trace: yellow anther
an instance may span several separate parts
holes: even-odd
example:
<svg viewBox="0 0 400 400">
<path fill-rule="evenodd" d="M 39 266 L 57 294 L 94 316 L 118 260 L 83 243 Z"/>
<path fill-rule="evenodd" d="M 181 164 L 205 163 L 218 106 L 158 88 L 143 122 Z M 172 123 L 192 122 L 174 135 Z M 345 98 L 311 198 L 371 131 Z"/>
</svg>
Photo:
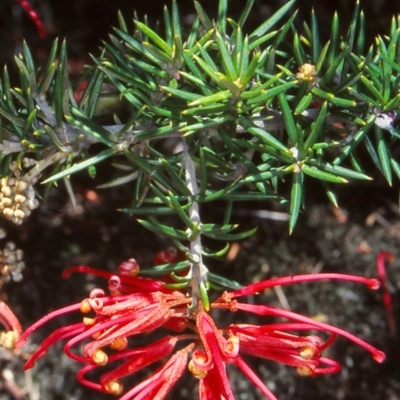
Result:
<svg viewBox="0 0 400 400">
<path fill-rule="evenodd" d="M 83 319 L 83 323 L 87 326 L 94 325 L 95 321 L 95 319 L 94 318 L 84 317 Z"/>
<path fill-rule="evenodd" d="M 105 384 L 104 383 L 103 389 L 107 392 L 114 395 L 119 395 L 122 393 L 123 389 L 123 384 L 118 380 L 112 380 Z"/>
<path fill-rule="evenodd" d="M 296 368 L 296 371 L 299 376 L 304 376 L 302 377 L 308 376 L 312 376 L 314 374 L 311 368 L 310 368 L 306 366 L 301 366 Z"/>
<path fill-rule="evenodd" d="M 300 356 L 305 360 L 309 360 L 315 355 L 316 351 L 317 350 L 313 347 L 311 346 L 307 346 L 300 349 Z"/>
<path fill-rule="evenodd" d="M 127 347 L 128 343 L 127 339 L 125 338 L 121 338 L 117 340 L 116 340 L 110 344 L 110 348 L 115 349 L 113 350 L 121 351 L 125 349 Z"/>
<path fill-rule="evenodd" d="M 106 353 L 102 350 L 101 349 L 96 349 L 91 357 L 94 363 L 95 363 L 98 365 L 106 365 L 108 361 L 108 357 Z"/>
<path fill-rule="evenodd" d="M 206 377 L 207 373 L 207 371 L 203 370 L 199 370 L 195 365 L 193 361 L 194 360 L 190 360 L 188 364 L 188 368 L 189 370 L 196 379 L 202 379 Z"/>
<path fill-rule="evenodd" d="M 14 331 L 9 331 L 3 332 L 5 331 L 1 332 L 0 333 L 0 345 L 4 347 L 5 348 L 10 350 L 14 348 L 17 337 Z"/>
<path fill-rule="evenodd" d="M 225 346 L 225 352 L 230 356 L 234 357 L 238 354 L 239 350 L 239 337 L 234 335 L 233 335 L 228 338 L 228 339 Z"/>
<path fill-rule="evenodd" d="M 80 311 L 83 313 L 89 313 L 92 309 L 92 308 L 88 299 L 86 299 L 82 301 L 80 307 Z"/>
</svg>

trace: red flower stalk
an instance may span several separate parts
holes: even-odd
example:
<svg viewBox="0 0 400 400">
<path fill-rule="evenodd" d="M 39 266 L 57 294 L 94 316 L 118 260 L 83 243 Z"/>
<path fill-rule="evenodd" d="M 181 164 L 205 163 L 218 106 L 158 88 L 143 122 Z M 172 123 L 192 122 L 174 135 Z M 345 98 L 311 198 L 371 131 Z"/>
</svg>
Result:
<svg viewBox="0 0 400 400">
<path fill-rule="evenodd" d="M 25 0 L 17 0 L 18 2 L 22 7 L 29 15 L 29 16 L 35 24 L 37 28 L 39 36 L 42 38 L 46 37 L 47 33 L 41 20 L 37 13 L 33 10 L 29 3 Z"/>
<path fill-rule="evenodd" d="M 110 295 L 106 295 L 102 289 L 96 289 L 82 302 L 51 313 L 43 318 L 23 333 L 16 346 L 22 347 L 29 335 L 50 319 L 63 314 L 78 311 L 95 314 L 91 317 L 84 317 L 82 322 L 59 328 L 43 341 L 37 350 L 26 363 L 25 368 L 31 368 L 38 357 L 42 356 L 51 345 L 61 340 L 66 340 L 64 351 L 70 357 L 85 364 L 76 377 L 81 383 L 96 390 L 121 396 L 120 400 L 163 400 L 187 368 L 199 382 L 199 400 L 234 400 L 227 372 L 231 365 L 236 365 L 257 388 L 270 400 L 277 399 L 243 359 L 242 354 L 269 359 L 295 368 L 303 376 L 334 373 L 340 369 L 340 364 L 321 355 L 339 334 L 369 351 L 377 362 L 382 362 L 385 357 L 382 352 L 348 332 L 290 311 L 282 310 L 271 306 L 241 303 L 236 299 L 274 286 L 331 279 L 361 283 L 374 290 L 380 285 L 377 280 L 349 275 L 333 274 L 315 274 L 269 279 L 232 292 L 226 292 L 211 305 L 211 309 L 241 310 L 260 315 L 284 318 L 289 322 L 269 323 L 262 325 L 233 324 L 219 329 L 198 298 L 196 309 L 191 309 L 192 298 L 165 288 L 160 281 L 135 276 L 138 270 L 136 262 L 132 259 L 120 266 L 120 273 L 115 275 L 85 267 L 77 267 L 67 270 L 64 277 L 73 272 L 91 273 L 108 279 Z M 121 379 L 159 361 L 164 362 L 153 374 L 123 394 L 124 390 Z M 145 346 L 131 347 L 128 338 L 153 331 L 160 327 L 173 332 Z M 100 376 L 98 383 L 86 378 L 94 370 L 116 362 L 114 368 Z M 72 348 L 79 344 L 84 344 L 81 353 L 73 352 Z M 330 335 L 325 342 L 315 333 L 321 332 Z"/>
<path fill-rule="evenodd" d="M 385 261 L 392 262 L 394 259 L 394 255 L 387 251 L 382 251 L 377 254 L 376 260 L 376 265 L 378 276 L 380 280 L 381 284 L 383 297 L 383 301 L 386 312 L 386 317 L 390 332 L 394 337 L 396 334 L 396 327 L 394 315 L 393 310 L 392 301 L 390 293 L 387 287 L 387 279 L 385 265 Z"/>
</svg>

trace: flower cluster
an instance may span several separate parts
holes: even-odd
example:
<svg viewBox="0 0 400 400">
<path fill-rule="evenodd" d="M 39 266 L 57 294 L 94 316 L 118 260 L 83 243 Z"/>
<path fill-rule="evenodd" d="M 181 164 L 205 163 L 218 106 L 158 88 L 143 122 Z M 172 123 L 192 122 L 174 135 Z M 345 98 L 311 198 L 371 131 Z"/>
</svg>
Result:
<svg viewBox="0 0 400 400">
<path fill-rule="evenodd" d="M 311 90 L 313 86 L 318 86 L 318 79 L 316 67 L 312 64 L 308 63 L 305 63 L 299 67 L 299 69 L 295 76 L 300 81 L 307 81 L 308 83 L 308 89 Z"/>
<path fill-rule="evenodd" d="M 8 178 L 4 177 L 0 179 L 0 209 L 6 219 L 10 220 L 15 224 L 19 225 L 23 222 L 24 218 L 29 216 L 32 210 L 36 209 L 38 207 L 39 203 L 35 196 L 35 192 L 33 186 L 38 180 L 39 176 L 36 176 L 28 181 L 21 176 L 21 171 L 16 161 L 11 161 L 9 168 L 13 175 L 12 177 Z M 22 165 L 26 168 L 34 165 L 36 161 L 25 157 L 22 161 Z"/>
<path fill-rule="evenodd" d="M 275 286 L 322 280 L 338 280 L 362 283 L 372 289 L 380 287 L 378 280 L 350 275 L 334 274 L 314 274 L 283 277 L 265 280 L 231 292 L 225 292 L 210 305 L 210 313 L 205 310 L 200 299 L 194 308 L 192 298 L 180 292 L 169 289 L 160 281 L 137 276 L 139 268 L 135 260 L 131 259 L 119 265 L 119 273 L 115 274 L 82 266 L 67 269 L 63 276 L 68 277 L 73 272 L 89 273 L 108 279 L 108 294 L 97 288 L 91 291 L 89 297 L 81 302 L 50 313 L 25 331 L 17 342 L 15 347 L 22 347 L 33 332 L 54 317 L 71 312 L 80 312 L 84 314 L 81 322 L 59 328 L 44 340 L 25 365 L 25 369 L 33 367 L 37 359 L 45 354 L 49 347 L 60 340 L 66 340 L 64 351 L 66 355 L 84 365 L 77 375 L 78 380 L 83 384 L 94 389 L 119 396 L 120 400 L 164 399 L 181 376 L 188 370 L 199 382 L 199 400 L 234 400 L 226 368 L 234 364 L 270 400 L 277 399 L 249 366 L 242 356 L 249 355 L 276 361 L 295 368 L 299 374 L 304 376 L 335 373 L 340 369 L 339 363 L 323 356 L 323 351 L 339 336 L 345 337 L 370 352 L 377 362 L 383 362 L 385 355 L 374 347 L 344 330 L 290 311 L 283 310 L 267 305 L 248 304 L 237 299 Z M 233 324 L 219 328 L 210 315 L 217 309 L 235 312 L 239 310 L 257 315 L 284 318 L 288 322 L 272 322 L 263 325 Z M 121 379 L 159 361 L 164 362 L 155 372 L 132 388 L 125 391 Z M 163 327 L 164 336 L 144 346 L 132 346 L 131 338 L 149 333 Z M 105 365 L 116 364 L 96 381 L 90 379 L 91 372 Z M 317 333 L 324 333 L 328 338 L 324 341 Z"/>
</svg>

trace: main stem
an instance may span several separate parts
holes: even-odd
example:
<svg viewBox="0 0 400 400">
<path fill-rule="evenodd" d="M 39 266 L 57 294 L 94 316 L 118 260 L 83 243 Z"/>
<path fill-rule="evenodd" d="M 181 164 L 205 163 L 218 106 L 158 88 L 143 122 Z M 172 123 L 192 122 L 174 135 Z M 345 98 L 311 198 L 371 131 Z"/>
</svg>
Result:
<svg viewBox="0 0 400 400">
<path fill-rule="evenodd" d="M 190 243 L 190 253 L 191 273 L 192 303 L 191 307 L 195 308 L 197 306 L 198 300 L 201 296 L 201 292 L 206 290 L 207 277 L 208 271 L 207 267 L 203 263 L 202 254 L 201 233 L 197 233 Z M 189 218 L 195 225 L 200 226 L 201 224 L 198 202 L 193 198 L 199 194 L 199 188 L 197 184 L 195 165 L 190 155 L 189 146 L 186 139 L 182 139 L 183 147 L 183 161 L 185 169 L 185 178 L 187 186 L 192 195 L 190 198 L 191 204 L 189 208 Z"/>
</svg>

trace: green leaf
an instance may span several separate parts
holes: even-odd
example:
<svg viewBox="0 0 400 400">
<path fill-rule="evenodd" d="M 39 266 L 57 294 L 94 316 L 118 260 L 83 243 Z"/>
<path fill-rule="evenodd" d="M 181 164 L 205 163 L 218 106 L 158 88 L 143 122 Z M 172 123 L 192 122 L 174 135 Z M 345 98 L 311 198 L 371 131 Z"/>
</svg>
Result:
<svg viewBox="0 0 400 400">
<path fill-rule="evenodd" d="M 242 28 L 247 18 L 250 13 L 253 6 L 255 0 L 247 0 L 246 5 L 245 5 L 241 14 L 237 22 L 239 27 Z"/>
<path fill-rule="evenodd" d="M 219 0 L 217 26 L 218 31 L 223 35 L 227 34 L 226 33 L 227 10 L 228 6 L 228 0 Z"/>
<path fill-rule="evenodd" d="M 392 176 L 390 162 L 390 158 L 388 152 L 388 147 L 385 141 L 382 130 L 375 126 L 375 135 L 378 153 L 379 158 L 382 169 L 382 172 L 390 186 L 392 185 Z"/>
<path fill-rule="evenodd" d="M 137 221 L 143 226 L 154 233 L 171 238 L 177 240 L 188 241 L 188 234 L 184 231 L 171 227 L 164 225 L 160 223 L 155 219 L 151 217 L 148 221 L 146 220 L 142 220 L 138 219 Z"/>
<path fill-rule="evenodd" d="M 308 136 L 304 145 L 305 149 L 307 150 L 313 146 L 319 138 L 322 138 L 323 128 L 327 113 L 327 102 L 325 101 L 322 106 L 316 120 L 312 125 L 311 133 Z"/>
<path fill-rule="evenodd" d="M 92 76 L 82 96 L 81 101 L 79 105 L 81 110 L 83 110 L 90 119 L 94 116 L 103 84 L 104 76 L 103 72 L 97 69 Z"/>
<path fill-rule="evenodd" d="M 328 51 L 330 47 L 330 42 L 328 41 L 324 46 L 320 52 L 320 53 L 315 65 L 317 72 L 320 72 L 327 58 Z"/>
<path fill-rule="evenodd" d="M 211 104 L 207 106 L 201 106 L 188 109 L 182 111 L 182 115 L 189 116 L 189 115 L 198 116 L 205 116 L 209 117 L 213 115 L 214 114 L 218 114 L 220 115 L 221 113 L 228 112 L 232 110 L 234 106 L 230 103 L 221 103 L 219 104 Z"/>
<path fill-rule="evenodd" d="M 317 62 L 319 58 L 321 50 L 321 46 L 319 36 L 318 25 L 314 9 L 313 8 L 311 15 L 311 26 L 312 54 L 312 62 L 314 65 L 318 63 Z"/>
<path fill-rule="evenodd" d="M 286 167 L 277 168 L 273 168 L 267 171 L 256 174 L 249 175 L 242 179 L 242 182 L 250 183 L 251 182 L 260 182 L 268 180 L 277 177 L 277 178 L 281 178 L 285 175 L 291 173 L 291 170 L 289 169 L 285 166 Z"/>
<path fill-rule="evenodd" d="M 333 160 L 333 164 L 336 165 L 340 164 L 364 139 L 369 130 L 371 129 L 374 124 L 376 117 L 375 115 L 371 115 L 364 126 L 362 126 L 352 139 L 351 143 L 345 146 L 342 151 L 340 155 Z"/>
<path fill-rule="evenodd" d="M 296 224 L 299 214 L 302 203 L 303 195 L 303 184 L 304 176 L 302 172 L 293 173 L 292 185 L 290 199 L 290 204 L 289 227 L 289 233 L 291 234 Z"/>
<path fill-rule="evenodd" d="M 171 272 L 175 272 L 184 270 L 190 267 L 190 262 L 186 260 L 178 263 L 169 263 L 155 266 L 151 268 L 144 269 L 140 269 L 140 275 L 154 275 L 167 274 Z"/>
<path fill-rule="evenodd" d="M 288 82 L 275 87 L 271 89 L 264 90 L 264 93 L 260 95 L 250 99 L 247 102 L 248 105 L 252 105 L 258 103 L 261 105 L 265 105 L 266 101 L 277 96 L 278 95 L 285 92 L 296 85 L 297 85 L 297 82 Z M 245 99 L 241 93 L 240 97 L 244 99 Z"/>
<path fill-rule="evenodd" d="M 193 55 L 193 57 L 206 74 L 214 81 L 214 83 L 221 87 L 220 78 L 222 74 L 219 73 L 217 68 L 213 62 L 210 65 L 209 62 L 210 60 L 207 59 L 207 62 L 195 55 Z M 204 56 L 208 53 L 202 52 L 203 57 Z"/>
<path fill-rule="evenodd" d="M 100 142 L 103 143 L 109 147 L 111 147 L 115 145 L 114 139 L 111 133 L 102 127 L 95 123 L 78 109 L 72 107 L 71 110 L 72 116 L 65 116 L 66 120 L 70 123 L 75 125 L 82 129 L 83 131 L 93 137 Z"/>
<path fill-rule="evenodd" d="M 307 163 L 323 171 L 339 176 L 350 179 L 373 180 L 370 177 L 362 173 L 351 170 L 337 165 L 331 164 L 324 162 L 319 162 L 316 160 L 311 160 Z"/>
<path fill-rule="evenodd" d="M 307 164 L 303 164 L 301 168 L 302 168 L 302 170 L 305 174 L 317 179 L 324 181 L 338 183 L 346 183 L 348 182 L 345 178 L 335 175 L 331 173 L 325 172 L 317 168 L 318 167 L 308 166 Z"/>
<path fill-rule="evenodd" d="M 293 113 L 295 115 L 299 115 L 308 108 L 311 103 L 313 99 L 313 95 L 310 93 L 309 93 L 302 97 L 302 98 L 297 105 L 296 108 Z"/>
<path fill-rule="evenodd" d="M 221 233 L 203 232 L 204 235 L 213 239 L 218 240 L 230 241 L 237 240 L 241 240 L 251 236 L 257 231 L 257 227 L 254 228 L 247 231 L 235 234 L 228 233 L 228 234 Z"/>
<path fill-rule="evenodd" d="M 238 75 L 237 76 L 237 71 L 235 67 L 233 62 L 232 57 L 229 51 L 226 43 L 219 32 L 217 30 L 215 34 L 215 35 L 220 54 L 223 67 L 228 80 L 232 82 L 237 79 Z M 222 0 L 220 0 L 221 4 Z"/>
<path fill-rule="evenodd" d="M 192 194 L 187 186 L 186 181 L 181 177 L 179 175 L 175 170 L 173 166 L 165 159 L 162 159 L 162 162 L 163 166 L 168 174 L 171 183 L 179 190 L 180 194 L 187 196 L 191 196 Z"/>
<path fill-rule="evenodd" d="M 202 23 L 207 31 L 213 29 L 213 24 L 212 22 L 205 11 L 202 7 L 199 2 L 195 1 L 194 3 L 196 11 Z"/>
<path fill-rule="evenodd" d="M 190 49 L 195 45 L 197 37 L 198 37 L 198 32 L 200 24 L 200 18 L 197 16 L 195 20 L 192 25 L 191 31 L 189 35 L 185 44 L 185 48 L 188 49 Z"/>
<path fill-rule="evenodd" d="M 189 104 L 190 107 L 201 105 L 209 105 L 213 103 L 218 103 L 223 101 L 228 100 L 232 97 L 232 92 L 227 90 L 223 90 L 212 95 L 206 96 L 201 97 L 195 100 L 190 103 Z"/>
<path fill-rule="evenodd" d="M 165 38 L 166 42 L 169 47 L 172 47 L 173 36 L 173 32 L 172 30 L 170 14 L 168 9 L 166 5 L 164 5 L 163 16 L 164 16 L 164 20 Z"/>
<path fill-rule="evenodd" d="M 62 126 L 63 115 L 64 113 L 63 100 L 65 95 L 68 91 L 68 72 L 67 67 L 68 65 L 67 58 L 66 41 L 64 40 L 61 46 L 61 48 L 57 70 L 55 80 L 54 106 L 56 117 L 57 125 L 58 127 Z"/>
<path fill-rule="evenodd" d="M 361 75 L 360 80 L 361 78 L 361 80 L 365 86 L 371 93 L 375 98 L 378 103 L 383 106 L 386 102 L 384 98 L 380 92 L 376 89 L 373 83 L 368 80 L 365 76 Z"/>
<path fill-rule="evenodd" d="M 236 224 L 229 224 L 221 225 L 209 223 L 206 224 L 202 224 L 200 228 L 202 233 L 206 235 L 208 234 L 206 233 L 215 234 L 224 233 L 229 233 L 240 225 Z"/>
<path fill-rule="evenodd" d="M 258 52 L 256 53 L 255 53 L 248 67 L 245 71 L 243 75 L 240 76 L 240 80 L 241 88 L 244 89 L 247 85 L 254 77 L 255 72 L 258 67 L 259 60 L 261 55 L 262 54 Z M 242 65 L 240 70 L 244 71 L 244 65 Z"/>
<path fill-rule="evenodd" d="M 291 145 L 298 144 L 298 145 L 302 144 L 302 140 L 301 133 L 299 134 L 298 130 L 297 130 L 295 122 L 293 118 L 293 113 L 289 106 L 287 101 L 286 96 L 281 93 L 278 96 L 279 103 L 281 108 L 282 114 Z"/>
<path fill-rule="evenodd" d="M 243 286 L 241 285 L 237 282 L 233 280 L 229 279 L 217 274 L 209 272 L 208 275 L 208 279 L 213 282 L 223 287 L 224 288 L 228 288 L 233 290 L 237 290 L 242 288 Z"/>
<path fill-rule="evenodd" d="M 314 87 L 311 91 L 313 94 L 325 100 L 327 100 L 331 103 L 342 107 L 354 107 L 358 104 L 353 100 L 345 99 L 337 97 L 333 94 L 332 93 L 328 93 L 316 87 Z"/>
<path fill-rule="evenodd" d="M 181 24 L 181 19 L 179 11 L 176 0 L 173 0 L 172 5 L 172 19 L 173 31 L 174 37 L 178 37 L 177 36 L 180 38 L 182 37 Z"/>
<path fill-rule="evenodd" d="M 179 216 L 186 226 L 188 226 L 192 231 L 194 228 L 194 224 L 189 217 L 186 210 L 190 205 L 190 204 L 184 207 L 181 206 L 176 196 L 171 192 L 169 192 L 169 197 L 171 201 L 173 207 L 178 216 Z"/>
<path fill-rule="evenodd" d="M 146 25 L 140 22 L 140 21 L 134 20 L 135 24 L 137 28 L 151 40 L 152 40 L 154 44 L 164 52 L 168 57 L 172 57 L 172 52 L 171 48 L 159 35 Z"/>
<path fill-rule="evenodd" d="M 141 157 L 133 152 L 125 148 L 124 153 L 127 158 L 142 171 L 147 173 L 152 179 L 159 183 L 163 186 L 168 190 L 172 191 L 175 189 L 171 185 L 170 181 L 163 176 L 160 172 L 147 162 L 146 163 L 146 158 Z"/>
<path fill-rule="evenodd" d="M 96 155 L 95 156 L 81 162 L 73 165 L 70 167 L 65 169 L 42 182 L 44 184 L 58 180 L 67 176 L 75 174 L 77 172 L 87 168 L 93 165 L 97 164 L 114 155 L 118 152 L 113 149 L 106 149 Z"/>
<path fill-rule="evenodd" d="M 295 0 L 289 1 L 270 17 L 255 30 L 249 35 L 250 50 L 253 50 L 252 43 L 263 36 L 272 29 L 272 27 L 278 23 L 289 11 L 291 7 L 295 4 Z"/>
<path fill-rule="evenodd" d="M 259 144 L 249 140 L 239 139 L 234 139 L 234 142 L 243 147 L 248 148 L 254 149 L 262 154 L 264 153 L 273 156 L 277 161 L 281 161 L 287 164 L 291 164 L 297 162 L 293 155 L 292 151 L 287 152 L 283 152 L 280 150 L 267 144 Z"/>
<path fill-rule="evenodd" d="M 335 12 L 333 16 L 331 30 L 330 44 L 331 42 L 328 58 L 328 65 L 332 65 L 332 64 L 335 60 L 337 57 L 337 51 L 339 48 L 339 36 L 340 38 L 339 31 L 339 21 L 337 12 Z"/>
<path fill-rule="evenodd" d="M 139 207 L 135 207 L 118 209 L 118 211 L 134 215 L 143 215 L 147 217 L 150 216 L 159 216 L 172 215 L 176 215 L 176 211 L 168 207 L 154 206 L 145 207 L 147 206 L 141 206 Z"/>
</svg>

